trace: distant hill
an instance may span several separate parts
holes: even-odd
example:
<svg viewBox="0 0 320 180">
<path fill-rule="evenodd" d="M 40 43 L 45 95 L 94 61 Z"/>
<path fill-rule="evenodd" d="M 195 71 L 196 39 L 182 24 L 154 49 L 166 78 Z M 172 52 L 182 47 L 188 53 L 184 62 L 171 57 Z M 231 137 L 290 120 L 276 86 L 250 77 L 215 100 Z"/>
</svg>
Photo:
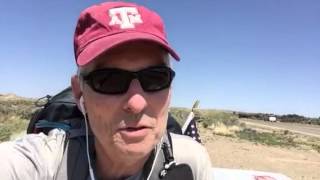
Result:
<svg viewBox="0 0 320 180">
<path fill-rule="evenodd" d="M 0 101 L 11 101 L 24 100 L 29 101 L 33 101 L 36 99 L 22 97 L 20 96 L 15 95 L 17 94 L 10 93 L 8 94 L 0 94 Z"/>
</svg>

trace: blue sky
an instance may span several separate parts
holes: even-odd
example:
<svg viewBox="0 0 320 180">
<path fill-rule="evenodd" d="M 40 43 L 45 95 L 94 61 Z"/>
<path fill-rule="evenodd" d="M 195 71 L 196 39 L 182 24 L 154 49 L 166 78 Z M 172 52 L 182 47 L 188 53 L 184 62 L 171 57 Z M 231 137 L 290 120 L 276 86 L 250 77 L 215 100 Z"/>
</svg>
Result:
<svg viewBox="0 0 320 180">
<path fill-rule="evenodd" d="M 138 0 L 133 2 L 145 5 L 159 13 L 165 21 L 169 40 L 180 55 L 182 59 L 180 63 L 174 63 L 174 67 L 177 74 L 174 84 L 174 92 L 172 106 L 191 107 L 194 100 L 199 99 L 201 108 L 209 108 L 248 111 L 249 112 L 266 112 L 280 114 L 294 113 L 314 117 L 320 117 L 320 1 L 316 0 L 199 0 L 176 1 L 168 0 Z M 0 32 L 1 36 L 0 53 L 0 93 L 14 93 L 21 96 L 30 97 L 39 97 L 49 94 L 55 94 L 70 84 L 70 77 L 76 70 L 73 53 L 73 34 L 76 21 L 81 10 L 94 3 L 103 1 L 75 0 L 58 0 L 52 1 L 34 0 L 29 4 L 19 0 L 2 1 L 0 8 Z"/>
</svg>

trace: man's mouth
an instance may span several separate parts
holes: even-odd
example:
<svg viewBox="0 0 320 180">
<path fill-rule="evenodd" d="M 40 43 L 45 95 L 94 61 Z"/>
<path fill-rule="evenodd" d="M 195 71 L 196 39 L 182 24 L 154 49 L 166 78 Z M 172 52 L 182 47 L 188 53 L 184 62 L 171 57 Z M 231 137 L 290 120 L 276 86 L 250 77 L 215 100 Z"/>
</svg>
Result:
<svg viewBox="0 0 320 180">
<path fill-rule="evenodd" d="M 125 139 L 132 140 L 140 140 L 144 138 L 149 132 L 150 128 L 149 128 L 145 126 L 140 126 L 138 127 L 127 127 L 121 128 L 120 127 L 119 132 Z"/>
<path fill-rule="evenodd" d="M 124 130 L 132 132 L 132 131 L 136 131 L 141 130 L 147 127 L 126 127 L 128 128 L 124 128 Z"/>
</svg>

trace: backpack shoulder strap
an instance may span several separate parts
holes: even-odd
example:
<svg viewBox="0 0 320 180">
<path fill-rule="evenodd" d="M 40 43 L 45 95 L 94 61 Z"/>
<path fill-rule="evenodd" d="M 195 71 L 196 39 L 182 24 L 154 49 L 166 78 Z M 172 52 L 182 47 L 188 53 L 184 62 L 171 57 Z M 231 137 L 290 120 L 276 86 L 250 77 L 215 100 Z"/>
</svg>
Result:
<svg viewBox="0 0 320 180">
<path fill-rule="evenodd" d="M 86 151 L 86 147 L 85 130 L 83 126 L 83 123 L 79 122 L 79 119 L 74 119 L 76 120 L 70 122 L 72 128 L 67 131 L 67 138 L 65 146 L 64 154 L 62 162 L 57 175 L 57 180 L 61 179 L 72 180 L 87 180 L 89 174 L 88 167 L 88 161 Z M 94 151 L 94 140 L 90 131 L 89 134 L 89 145 L 91 158 Z"/>
<path fill-rule="evenodd" d="M 163 154 L 164 160 L 165 161 L 164 165 L 159 174 L 160 179 L 164 178 L 170 170 L 174 168 L 176 165 L 176 163 L 173 156 L 173 152 L 172 141 L 171 136 L 169 132 L 167 132 L 167 134 L 164 138 L 161 149 Z"/>
<path fill-rule="evenodd" d="M 157 147 L 148 160 L 144 167 L 143 174 L 145 179 L 148 180 L 162 180 L 160 179 L 167 180 L 182 179 L 189 180 L 193 180 L 193 176 L 191 168 L 188 165 L 184 164 L 177 165 L 174 159 L 173 153 L 173 149 L 171 136 L 169 132 L 167 132 L 163 138 L 162 141 Z"/>
<path fill-rule="evenodd" d="M 59 179 L 72 180 L 86 180 L 89 174 L 88 169 L 88 163 L 86 154 L 85 141 L 83 140 L 79 137 L 80 139 L 76 138 L 72 138 L 68 140 L 61 165 L 58 171 L 56 179 L 59 180 Z"/>
</svg>

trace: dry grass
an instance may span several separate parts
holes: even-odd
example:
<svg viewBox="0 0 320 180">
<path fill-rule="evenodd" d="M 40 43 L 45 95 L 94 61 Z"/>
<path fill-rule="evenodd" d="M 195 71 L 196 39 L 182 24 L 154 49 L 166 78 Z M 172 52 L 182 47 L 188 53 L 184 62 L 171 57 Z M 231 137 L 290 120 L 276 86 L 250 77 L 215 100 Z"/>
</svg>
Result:
<svg viewBox="0 0 320 180">
<path fill-rule="evenodd" d="M 11 135 L 26 130 L 26 128 L 28 124 L 33 112 L 35 108 L 33 104 L 34 101 L 29 99 L 20 99 L 15 96 L 10 95 L 12 96 L 1 96 L 0 99 L 0 142 L 9 140 Z"/>
<path fill-rule="evenodd" d="M 241 127 L 235 125 L 227 126 L 226 125 L 222 123 L 217 123 L 219 124 L 212 124 L 211 126 L 207 127 L 208 129 L 212 130 L 213 133 L 218 135 L 229 136 L 235 136 L 237 131 L 238 132 L 241 131 Z"/>
</svg>

